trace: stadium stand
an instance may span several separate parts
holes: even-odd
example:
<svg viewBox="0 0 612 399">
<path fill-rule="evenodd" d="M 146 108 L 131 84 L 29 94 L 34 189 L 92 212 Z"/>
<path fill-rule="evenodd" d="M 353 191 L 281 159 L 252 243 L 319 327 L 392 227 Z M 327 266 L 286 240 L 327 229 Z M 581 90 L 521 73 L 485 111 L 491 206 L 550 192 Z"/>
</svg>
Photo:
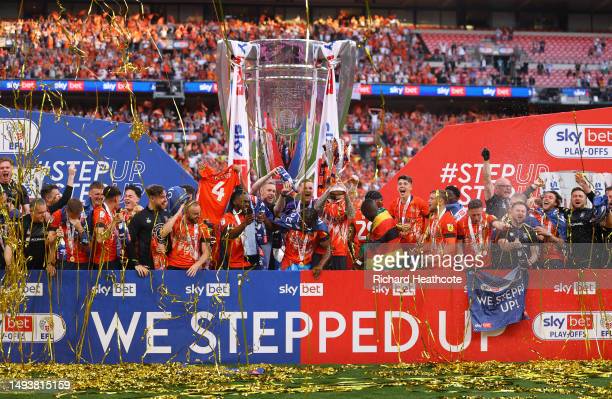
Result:
<svg viewBox="0 0 612 399">
<path fill-rule="evenodd" d="M 442 83 L 492 85 L 524 85 L 533 77 L 535 86 L 575 86 L 576 78 L 563 75 L 569 66 L 580 65 L 591 76 L 581 76 L 580 86 L 586 85 L 603 87 L 609 83 L 609 67 L 610 49 L 606 45 L 607 35 L 555 33 L 542 35 L 499 29 L 495 31 L 417 30 L 392 18 L 375 16 L 369 26 L 364 18 L 320 19 L 314 22 L 311 37 L 325 41 L 347 38 L 361 43 L 356 81 L 364 83 L 414 83 L 429 84 Z M 46 18 L 0 22 L 0 59 L 6 67 L 0 73 L 0 78 L 62 79 L 67 78 L 94 79 L 145 79 L 214 80 L 216 40 L 222 29 L 217 22 L 209 21 L 181 23 L 152 14 L 110 18 L 106 15 L 80 16 L 63 16 L 53 13 Z M 305 38 L 306 24 L 301 20 L 282 20 L 262 17 L 258 23 L 230 19 L 227 23 L 229 39 L 249 40 L 261 37 L 274 38 Z M 527 70 L 519 67 L 524 63 L 528 64 Z"/>
</svg>

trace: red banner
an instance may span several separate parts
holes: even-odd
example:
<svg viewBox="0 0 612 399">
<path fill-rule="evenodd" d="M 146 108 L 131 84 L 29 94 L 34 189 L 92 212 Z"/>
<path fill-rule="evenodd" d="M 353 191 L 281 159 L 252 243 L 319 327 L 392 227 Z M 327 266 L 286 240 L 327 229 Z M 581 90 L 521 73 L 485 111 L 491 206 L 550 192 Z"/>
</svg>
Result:
<svg viewBox="0 0 612 399">
<path fill-rule="evenodd" d="M 480 154 L 484 146 L 491 151 L 492 180 L 507 176 L 516 190 L 523 191 L 542 172 L 566 171 L 571 170 L 597 172 L 612 172 L 612 107 L 581 111 L 531 116 L 476 123 L 446 126 L 434 136 L 430 143 L 412 159 L 381 190 L 387 205 L 392 204 L 397 197 L 396 182 L 399 175 L 407 175 L 413 177 L 415 194 L 426 199 L 432 190 L 450 185 L 458 186 L 462 193 L 461 202 L 466 203 L 475 198 L 484 199 L 483 188 L 483 160 Z"/>
<path fill-rule="evenodd" d="M 401 296 L 396 292 L 374 292 L 364 284 L 367 272 L 324 272 L 319 280 L 313 280 L 311 274 L 302 273 L 301 311 L 308 315 L 313 328 L 308 335 L 303 320 L 299 328 L 294 328 L 295 336 L 301 338 L 301 362 L 306 364 L 416 362 L 463 360 L 476 361 L 494 360 L 503 361 L 523 361 L 541 359 L 612 359 L 612 306 L 609 286 L 605 281 L 612 281 L 612 272 L 605 270 L 580 272 L 576 270 L 530 271 L 530 287 L 527 291 L 526 310 L 530 319 L 509 326 L 501 330 L 485 333 L 474 333 L 471 328 L 464 274 L 462 283 L 449 285 L 449 288 L 427 288 L 427 284 L 416 285 L 416 289 Z"/>
</svg>

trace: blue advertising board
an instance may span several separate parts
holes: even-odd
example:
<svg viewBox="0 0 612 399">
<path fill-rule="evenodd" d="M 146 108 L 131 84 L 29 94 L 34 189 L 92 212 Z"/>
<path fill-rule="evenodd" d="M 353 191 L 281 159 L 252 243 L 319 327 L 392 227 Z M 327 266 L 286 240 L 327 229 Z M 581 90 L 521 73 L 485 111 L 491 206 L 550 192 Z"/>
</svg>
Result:
<svg viewBox="0 0 612 399">
<path fill-rule="evenodd" d="M 18 315 L 3 315 L 1 331 L 5 357 L 13 361 L 42 361 L 102 363 L 135 362 L 160 363 L 169 361 L 201 363 L 300 363 L 299 333 L 295 339 L 285 333 L 293 330 L 300 333 L 300 318 L 290 319 L 291 311 L 300 311 L 300 297 L 283 295 L 282 291 L 271 287 L 284 285 L 299 287 L 300 273 L 244 273 L 229 271 L 204 271 L 191 278 L 179 271 L 155 272 L 146 278 L 138 277 L 134 271 L 126 271 L 124 275 L 119 271 L 63 271 L 60 278 L 48 279 L 44 271 L 32 271 L 26 287 L 26 302 L 24 311 Z"/>
<path fill-rule="evenodd" d="M 91 183 L 96 180 L 116 185 L 122 190 L 128 184 L 143 186 L 158 184 L 168 187 L 185 184 L 196 185 L 194 179 L 155 142 L 146 134 L 136 142 L 130 138 L 131 124 L 105 121 L 89 118 L 66 116 L 47 113 L 21 111 L 4 108 L 0 110 L 0 156 L 17 156 L 25 150 L 32 150 L 34 157 L 34 161 L 48 168 L 49 172 L 44 181 L 62 186 L 66 183 L 69 165 L 73 165 L 77 168 L 73 197 L 85 200 Z M 18 126 L 26 126 L 23 130 Z"/>
<path fill-rule="evenodd" d="M 359 91 L 362 96 L 373 95 L 404 96 L 461 97 L 519 98 L 530 98 L 536 90 L 528 87 L 490 86 L 431 85 L 375 84 L 359 84 Z M 10 91 L 14 90 L 29 91 L 37 91 L 50 90 L 62 92 L 75 92 L 154 93 L 156 85 L 156 81 L 102 81 L 80 80 L 0 80 L 0 91 Z M 216 94 L 218 90 L 217 83 L 213 81 L 184 81 L 184 92 L 188 94 Z M 564 92 L 582 93 L 587 90 L 572 88 L 563 88 Z"/>
</svg>

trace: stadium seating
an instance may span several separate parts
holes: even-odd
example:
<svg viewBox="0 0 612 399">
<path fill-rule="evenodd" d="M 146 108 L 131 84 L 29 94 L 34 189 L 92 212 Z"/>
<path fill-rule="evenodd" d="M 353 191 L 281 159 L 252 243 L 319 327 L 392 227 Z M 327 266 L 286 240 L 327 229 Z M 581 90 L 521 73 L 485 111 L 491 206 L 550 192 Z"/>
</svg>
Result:
<svg viewBox="0 0 612 399">
<path fill-rule="evenodd" d="M 45 19 L 0 22 L 0 59 L 5 67 L 0 72 L 0 79 L 22 77 L 29 79 L 61 79 L 77 77 L 81 79 L 151 79 L 214 80 L 216 40 L 221 37 L 219 23 L 212 21 L 179 23 L 149 14 L 127 18 L 115 17 L 111 25 L 103 14 L 88 17 L 62 16 L 53 13 Z M 527 76 L 520 81 L 510 79 L 511 71 L 500 72 L 494 68 L 490 59 L 484 67 L 476 50 L 480 44 L 496 43 L 522 50 L 517 56 L 517 62 L 531 62 L 531 74 L 537 62 L 569 65 L 589 63 L 602 70 L 602 79 L 594 78 L 592 84 L 609 81 L 607 66 L 599 65 L 610 58 L 611 50 L 605 44 L 605 37 L 561 33 L 553 34 L 518 32 L 500 37 L 499 31 L 418 30 L 385 17 L 374 16 L 370 25 L 362 18 L 337 20 L 329 18 L 315 21 L 311 29 L 313 38 L 326 41 L 348 38 L 357 41 L 360 45 L 358 70 L 356 80 L 365 83 L 461 83 L 462 76 L 454 69 L 455 64 L 465 61 L 461 66 L 464 73 L 482 75 L 471 79 L 464 79 L 464 84 L 525 84 Z M 305 38 L 307 25 L 301 20 L 262 19 L 258 23 L 235 20 L 228 20 L 228 38 L 239 40 L 250 40 L 258 38 Z M 538 77 L 535 85 L 576 86 L 576 78 L 564 78 L 556 71 L 549 77 Z M 448 62 L 431 65 L 428 60 Z M 13 48 L 12 43 L 22 43 L 19 49 Z M 540 41 L 545 43 L 540 49 Z M 453 45 L 458 47 L 451 51 Z"/>
</svg>

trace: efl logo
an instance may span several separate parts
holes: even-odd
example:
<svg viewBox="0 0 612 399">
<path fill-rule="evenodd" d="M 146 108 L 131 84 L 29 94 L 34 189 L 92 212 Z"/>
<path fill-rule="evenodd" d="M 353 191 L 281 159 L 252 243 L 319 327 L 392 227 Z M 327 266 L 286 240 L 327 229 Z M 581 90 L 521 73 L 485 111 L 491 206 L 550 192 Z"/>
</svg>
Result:
<svg viewBox="0 0 612 399">
<path fill-rule="evenodd" d="M 549 127 L 544 134 L 544 146 L 547 152 L 552 156 L 558 158 L 584 158 L 607 159 L 612 158 L 612 125 L 578 125 L 569 123 L 567 124 L 556 124 Z"/>
<path fill-rule="evenodd" d="M 41 283 L 26 283 L 26 287 L 24 288 L 24 292 L 25 296 L 43 296 L 43 284 Z"/>
<path fill-rule="evenodd" d="M 2 334 L 2 342 L 28 342 L 39 343 L 58 342 L 65 336 L 66 330 L 65 323 L 61 316 L 56 314 L 42 313 L 27 313 L 17 315 L 13 317 L 5 315 L 3 319 Z"/>
<path fill-rule="evenodd" d="M 16 316 L 12 317 L 7 315 L 4 318 L 4 332 L 33 332 L 33 323 L 32 316 Z"/>
<path fill-rule="evenodd" d="M 68 84 L 68 91 L 84 91 L 84 81 L 69 81 Z"/>
<path fill-rule="evenodd" d="M 113 292 L 112 296 L 117 297 L 135 297 L 136 295 L 136 284 L 134 283 L 115 283 L 113 286 Z"/>
<path fill-rule="evenodd" d="M 567 330 L 581 330 L 585 329 L 589 330 L 593 329 L 593 316 L 589 314 L 567 314 Z"/>
<path fill-rule="evenodd" d="M 38 146 L 40 139 L 40 135 L 38 125 L 31 120 L 23 118 L 13 118 L 11 119 L 0 119 L 0 154 L 15 154 L 21 151 L 26 152 L 32 151 Z"/>
<path fill-rule="evenodd" d="M 230 295 L 230 285 L 227 283 L 207 283 L 206 286 L 206 296 L 212 297 L 211 296 L 229 297 Z"/>
<path fill-rule="evenodd" d="M 612 313 L 602 313 L 600 316 L 600 327 L 605 331 L 611 336 L 612 336 Z"/>
</svg>

